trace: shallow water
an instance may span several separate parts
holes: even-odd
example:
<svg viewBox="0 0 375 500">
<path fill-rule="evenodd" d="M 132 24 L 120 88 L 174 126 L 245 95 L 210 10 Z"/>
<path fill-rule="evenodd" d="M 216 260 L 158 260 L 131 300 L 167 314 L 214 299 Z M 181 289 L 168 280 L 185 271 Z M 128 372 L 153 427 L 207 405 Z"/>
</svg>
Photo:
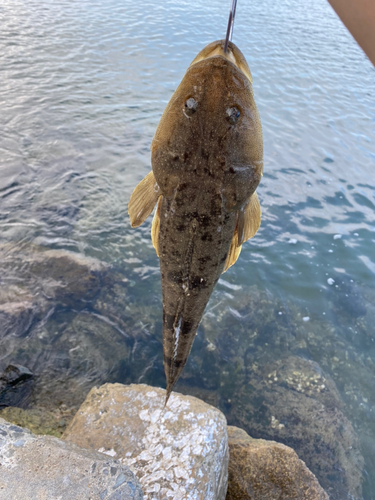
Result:
<svg viewBox="0 0 375 500">
<path fill-rule="evenodd" d="M 0 143 L 0 243 L 5 251 L 0 279 L 3 287 L 18 286 L 17 296 L 40 297 L 44 292 L 23 256 L 32 248 L 63 249 L 96 258 L 110 265 L 112 274 L 96 296 L 80 307 L 57 298 L 52 308 L 42 306 L 22 336 L 22 342 L 11 342 L 0 356 L 1 369 L 11 361 L 29 363 L 30 370 L 49 370 L 59 381 L 65 365 L 61 362 L 64 346 L 89 318 L 91 328 L 111 328 L 105 334 L 107 348 L 92 374 L 97 340 L 87 344 L 81 367 L 70 376 L 81 387 L 88 372 L 93 383 L 119 380 L 164 384 L 160 335 L 161 302 L 158 263 L 149 235 L 151 220 L 135 231 L 130 228 L 126 206 L 133 188 L 150 170 L 150 143 L 161 113 L 192 59 L 204 45 L 225 35 L 229 5 L 224 2 L 92 1 L 3 1 L 1 6 L 0 65 L 1 138 Z M 258 191 L 263 213 L 262 225 L 256 237 L 244 246 L 238 262 L 220 279 L 196 342 L 211 342 L 226 357 L 218 339 L 225 328 L 220 316 L 227 314 L 244 325 L 242 299 L 254 292 L 269 298 L 268 315 L 275 314 L 275 330 L 261 352 L 273 359 L 295 353 L 296 344 L 305 345 L 302 355 L 317 362 L 334 380 L 347 407 L 346 412 L 365 448 L 364 499 L 375 498 L 375 311 L 374 300 L 375 254 L 374 249 L 375 197 L 375 71 L 325 1 L 239 2 L 233 40 L 246 56 L 253 75 L 255 96 L 264 130 L 264 176 Z M 199 349 L 194 350 L 183 382 L 191 387 L 203 385 L 204 372 L 210 372 L 209 360 L 194 363 Z M 109 364 L 122 341 L 132 352 L 116 371 Z M 289 334 L 277 345 L 272 342 L 289 309 Z M 49 356 L 40 356 L 38 340 L 48 347 Z M 52 391 L 56 394 L 60 385 L 50 376 Z M 211 390 L 224 397 L 214 383 Z M 59 401 L 69 397 L 63 391 Z"/>
</svg>

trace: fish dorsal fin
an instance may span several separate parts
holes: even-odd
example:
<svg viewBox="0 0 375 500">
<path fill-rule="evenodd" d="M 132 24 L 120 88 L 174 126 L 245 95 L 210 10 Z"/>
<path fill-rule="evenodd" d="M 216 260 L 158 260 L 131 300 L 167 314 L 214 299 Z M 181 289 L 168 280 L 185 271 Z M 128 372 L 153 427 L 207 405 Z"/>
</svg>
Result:
<svg viewBox="0 0 375 500">
<path fill-rule="evenodd" d="M 237 226 L 232 239 L 229 251 L 224 268 L 223 273 L 236 262 L 241 251 L 242 245 L 243 243 L 254 236 L 260 227 L 261 217 L 261 210 L 259 200 L 256 192 L 254 192 L 246 206 L 238 212 Z"/>
<path fill-rule="evenodd" d="M 136 187 L 131 195 L 128 207 L 128 214 L 129 214 L 132 227 L 138 227 L 144 222 L 151 213 L 161 193 L 160 189 L 155 179 L 153 172 L 151 171 Z"/>
<path fill-rule="evenodd" d="M 152 240 L 153 245 L 156 251 L 158 258 L 159 256 L 159 240 L 160 218 L 160 213 L 162 200 L 162 196 L 160 196 L 159 199 L 156 211 L 155 212 L 152 224 L 151 234 Z"/>
<path fill-rule="evenodd" d="M 254 192 L 250 199 L 248 203 L 243 209 L 239 211 L 238 218 L 236 234 L 237 232 L 237 246 L 241 246 L 244 242 L 253 237 L 257 232 L 260 226 L 261 220 L 261 210 L 259 200 L 256 192 Z"/>
</svg>

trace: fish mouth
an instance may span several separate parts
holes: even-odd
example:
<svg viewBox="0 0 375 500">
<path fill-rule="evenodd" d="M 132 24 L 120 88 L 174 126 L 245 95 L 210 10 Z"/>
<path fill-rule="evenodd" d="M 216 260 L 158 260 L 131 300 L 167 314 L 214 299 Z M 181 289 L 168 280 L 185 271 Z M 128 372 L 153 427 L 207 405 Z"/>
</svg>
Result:
<svg viewBox="0 0 375 500">
<path fill-rule="evenodd" d="M 245 76 L 250 82 L 252 84 L 253 81 L 250 69 L 243 54 L 233 42 L 229 42 L 227 52 L 224 52 L 225 39 L 213 42 L 209 44 L 202 50 L 198 54 L 195 58 L 190 65 L 190 67 L 195 64 L 204 60 L 215 57 L 221 57 L 227 60 L 236 66 L 237 69 L 242 72 Z"/>
</svg>

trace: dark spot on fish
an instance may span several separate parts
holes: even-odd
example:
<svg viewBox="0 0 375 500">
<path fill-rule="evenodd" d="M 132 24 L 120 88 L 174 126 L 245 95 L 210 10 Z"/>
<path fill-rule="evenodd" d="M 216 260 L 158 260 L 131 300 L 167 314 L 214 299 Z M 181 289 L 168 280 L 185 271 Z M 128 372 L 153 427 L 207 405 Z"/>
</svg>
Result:
<svg viewBox="0 0 375 500">
<path fill-rule="evenodd" d="M 163 314 L 163 319 L 164 323 L 167 327 L 168 330 L 173 330 L 174 328 L 174 324 L 175 318 L 173 315 L 167 314 Z"/>
<path fill-rule="evenodd" d="M 206 228 L 210 226 L 210 218 L 207 216 L 202 216 L 200 220 L 200 226 L 204 228 Z"/>
<path fill-rule="evenodd" d="M 229 170 L 230 173 L 234 174 L 235 172 L 234 168 L 232 167 L 230 167 Z"/>
<path fill-rule="evenodd" d="M 180 284 L 182 283 L 182 279 L 181 276 L 176 273 L 172 271 L 170 272 L 169 272 L 167 277 L 168 281 L 169 281 L 176 284 Z"/>
<path fill-rule="evenodd" d="M 180 334 L 184 336 L 189 335 L 192 329 L 193 325 L 193 323 L 189 321 L 182 321 L 181 330 L 180 329 Z"/>
<path fill-rule="evenodd" d="M 201 153 L 201 157 L 205 160 L 208 160 L 209 158 L 209 153 L 202 149 Z"/>
<path fill-rule="evenodd" d="M 172 364 L 172 359 L 170 357 L 164 356 L 164 363 L 168 365 L 170 367 Z"/>
<path fill-rule="evenodd" d="M 176 197 L 175 199 L 175 203 L 177 207 L 183 206 L 184 205 L 184 201 L 182 197 Z"/>
<path fill-rule="evenodd" d="M 198 261 L 199 259 L 200 264 L 205 264 L 211 261 L 212 259 L 210 255 L 207 255 L 207 256 L 199 258 Z"/>
<path fill-rule="evenodd" d="M 178 156 L 174 156 L 173 159 L 174 161 L 178 161 L 179 160 L 179 156 L 177 155 Z"/>
<path fill-rule="evenodd" d="M 202 235 L 201 240 L 204 241 L 212 242 L 212 235 L 209 233 L 207 232 Z"/>
<path fill-rule="evenodd" d="M 201 288 L 205 288 L 207 284 L 207 281 L 199 276 L 194 276 L 190 278 L 189 283 L 190 286 L 189 287 L 190 289 Z"/>
</svg>

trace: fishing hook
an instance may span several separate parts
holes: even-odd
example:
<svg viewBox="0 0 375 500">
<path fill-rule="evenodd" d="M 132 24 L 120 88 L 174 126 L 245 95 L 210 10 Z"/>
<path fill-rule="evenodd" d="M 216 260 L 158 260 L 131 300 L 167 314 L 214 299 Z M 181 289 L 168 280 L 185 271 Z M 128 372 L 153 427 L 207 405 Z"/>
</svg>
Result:
<svg viewBox="0 0 375 500">
<path fill-rule="evenodd" d="M 231 5 L 226 35 L 224 47 L 224 53 L 226 53 L 228 48 L 229 41 L 233 40 L 232 39 L 233 31 L 233 27 L 234 23 L 237 0 L 232 0 Z"/>
</svg>

